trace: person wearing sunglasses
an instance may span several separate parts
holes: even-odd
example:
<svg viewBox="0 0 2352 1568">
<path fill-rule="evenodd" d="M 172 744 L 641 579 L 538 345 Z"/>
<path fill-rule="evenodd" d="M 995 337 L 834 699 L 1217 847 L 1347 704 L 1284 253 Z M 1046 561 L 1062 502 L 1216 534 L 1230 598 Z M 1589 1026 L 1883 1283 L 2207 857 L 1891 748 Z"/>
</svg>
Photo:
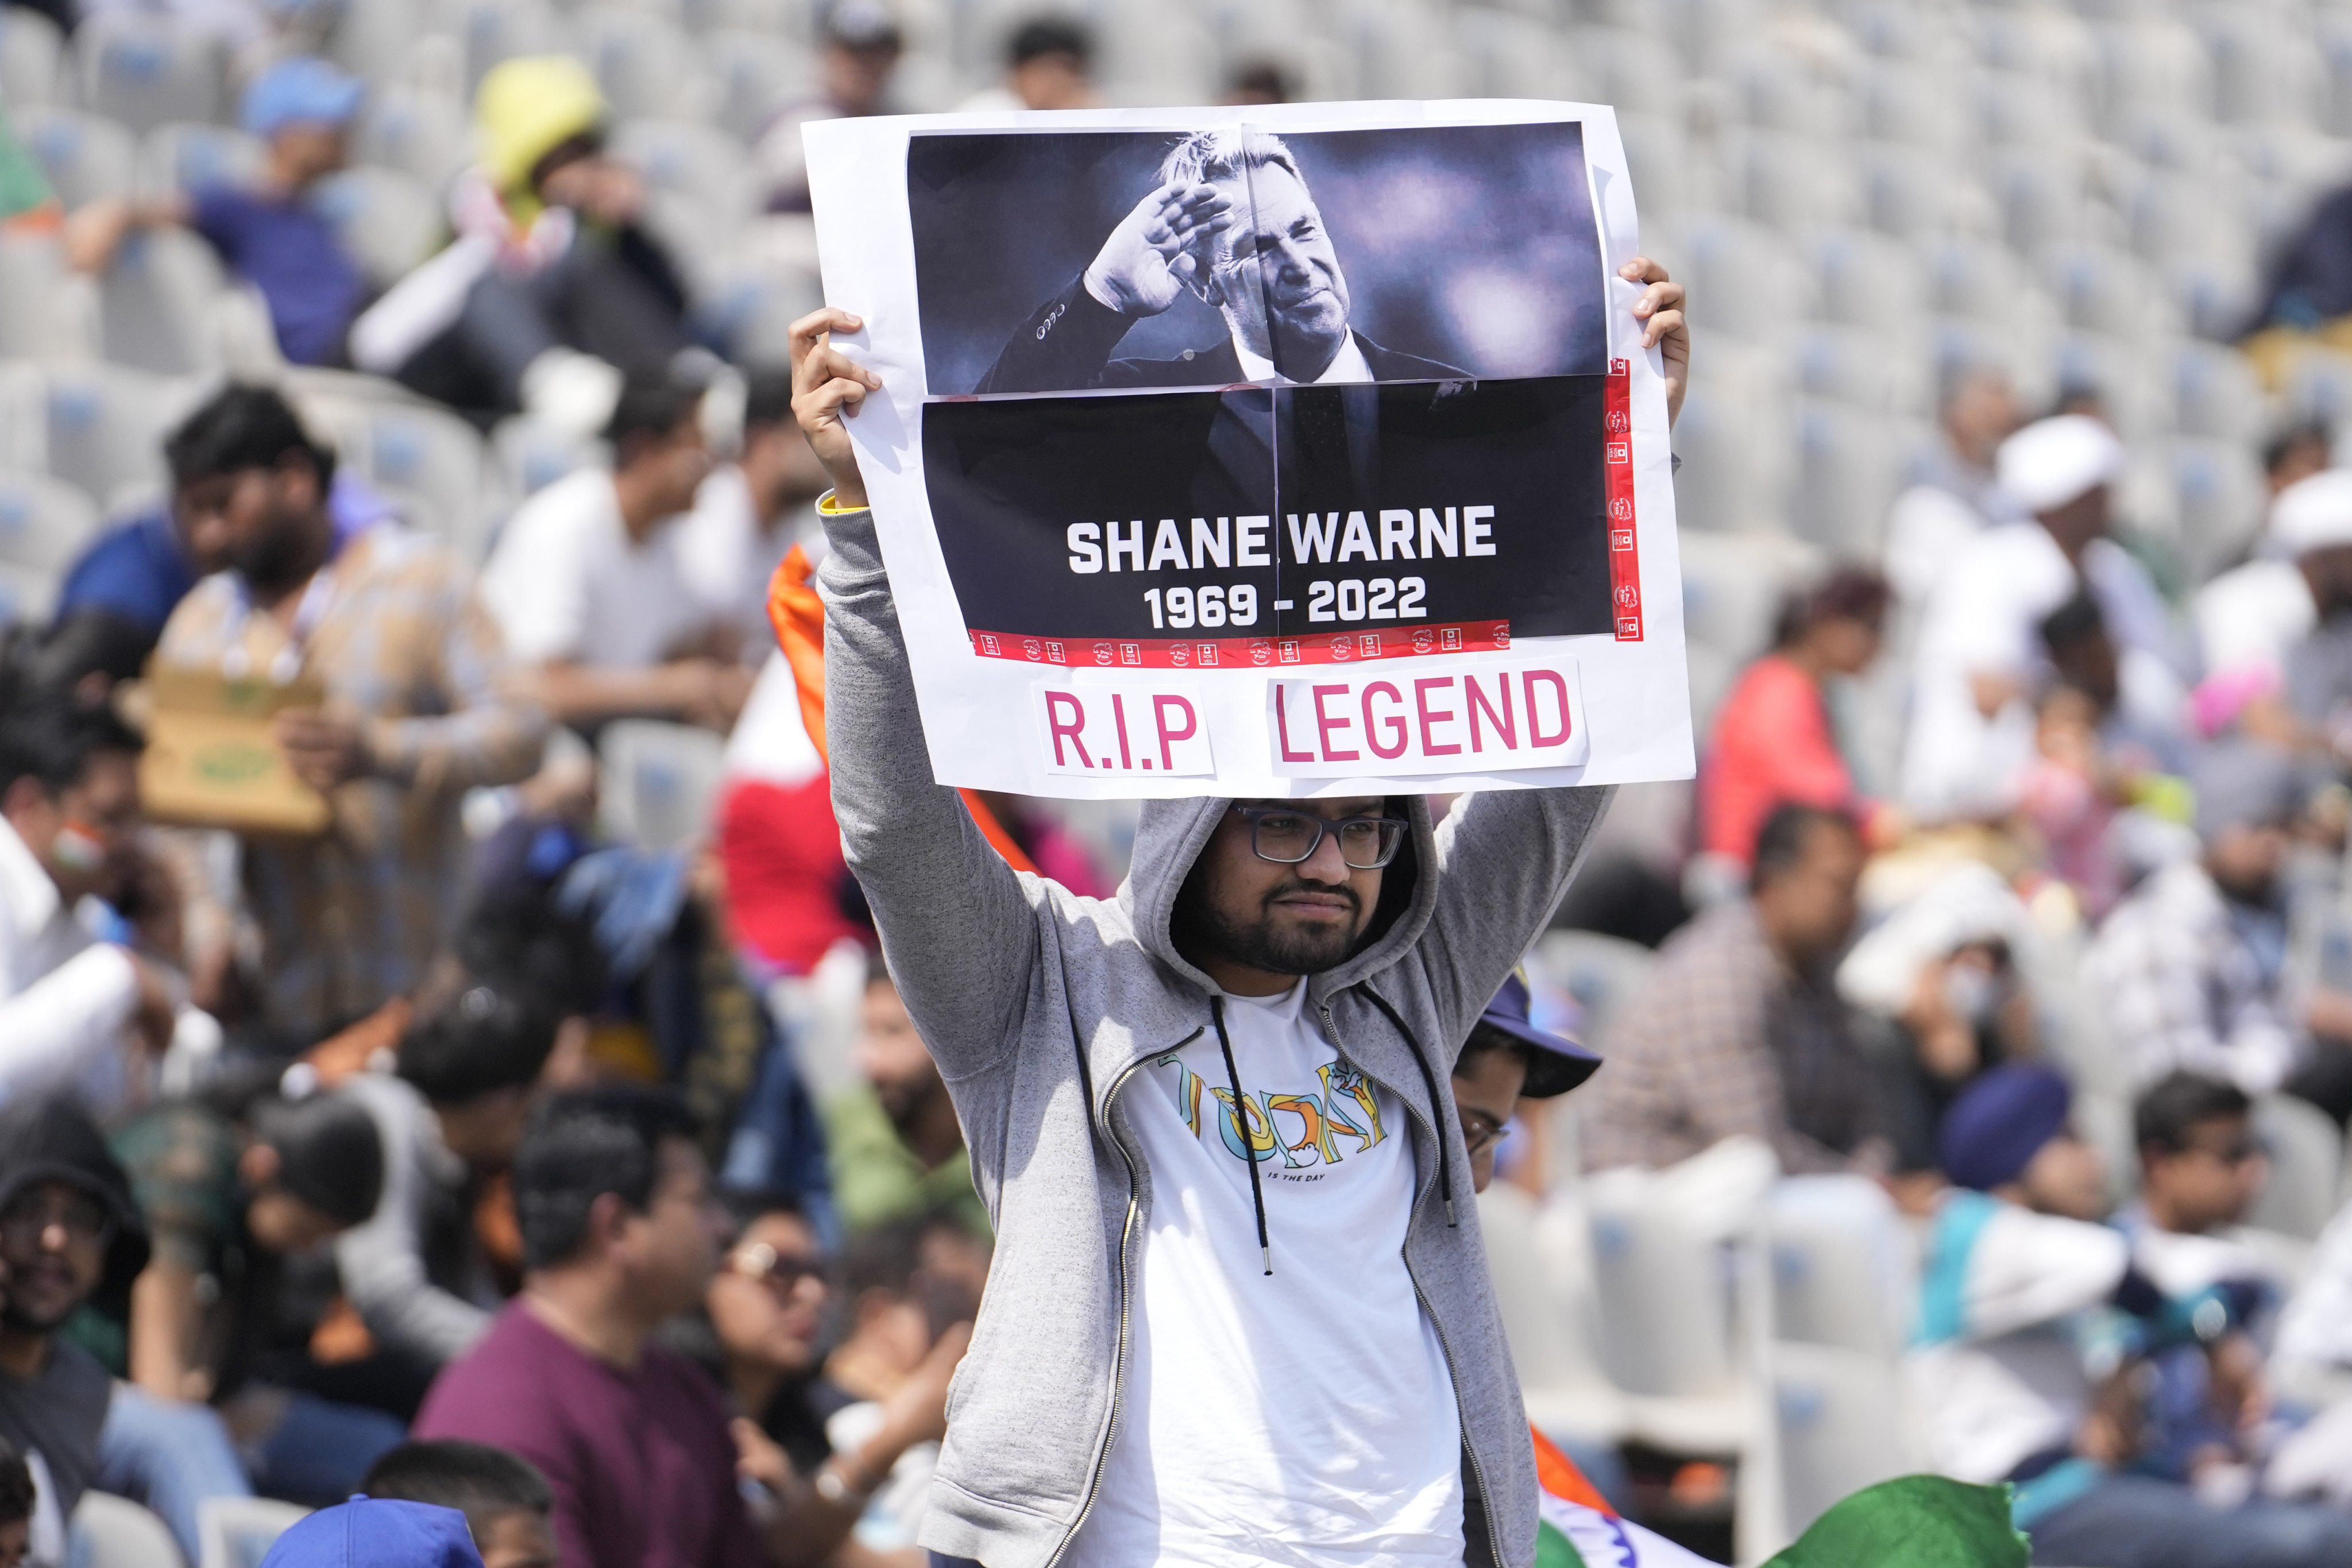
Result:
<svg viewBox="0 0 2352 1568">
<path fill-rule="evenodd" d="M 817 574 L 826 616 L 826 725 L 835 817 L 903 998 L 950 1090 L 998 1242 L 919 1539 L 939 1560 L 1085 1568 L 1239 1568 L 1272 1561 L 1419 1568 L 1533 1560 L 1538 1485 L 1528 1431 L 1474 1215 L 1468 1158 L 1447 1087 L 1456 1048 L 1559 901 L 1610 796 L 1605 789 L 1501 790 L 1467 796 L 1437 826 L 1424 797 L 1332 793 L 1311 799 L 1165 799 L 1143 803 L 1128 879 L 1114 900 L 1091 900 L 1005 864 L 953 791 L 935 783 L 906 643 L 846 425 L 881 379 L 830 342 L 866 323 L 831 308 L 793 324 L 795 413 L 836 487 L 818 506 L 831 547 Z M 1638 258 L 1622 274 L 1642 292 L 1633 311 L 1676 384 L 1687 353 L 1680 286 Z"/>
</svg>

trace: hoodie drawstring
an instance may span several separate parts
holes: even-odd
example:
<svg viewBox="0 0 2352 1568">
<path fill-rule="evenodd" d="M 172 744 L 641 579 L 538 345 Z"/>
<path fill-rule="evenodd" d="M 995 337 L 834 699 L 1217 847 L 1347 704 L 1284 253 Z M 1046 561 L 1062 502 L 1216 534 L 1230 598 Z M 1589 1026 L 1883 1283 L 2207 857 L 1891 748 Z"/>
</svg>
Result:
<svg viewBox="0 0 2352 1568">
<path fill-rule="evenodd" d="M 1257 1231 L 1265 1277 L 1272 1274 L 1270 1244 L 1261 1177 L 1249 1127 L 1247 1112 L 1224 1020 L 1222 995 L 1212 994 L 1210 999 L 1213 1019 L 1228 1077 L 1228 1087 L 1234 1100 L 1234 1111 L 1250 1177 Z"/>
<path fill-rule="evenodd" d="M 1449 1227 L 1458 1225 L 1452 1188 L 1449 1146 L 1444 1129 L 1436 1120 L 1444 1116 L 1444 1102 L 1440 1097 L 1433 1070 L 1398 1011 L 1384 998 L 1366 985 L 1361 992 L 1381 1011 L 1404 1039 L 1423 1077 L 1431 1101 L 1432 1128 L 1437 1138 L 1439 1159 L 1438 1187 Z"/>
</svg>

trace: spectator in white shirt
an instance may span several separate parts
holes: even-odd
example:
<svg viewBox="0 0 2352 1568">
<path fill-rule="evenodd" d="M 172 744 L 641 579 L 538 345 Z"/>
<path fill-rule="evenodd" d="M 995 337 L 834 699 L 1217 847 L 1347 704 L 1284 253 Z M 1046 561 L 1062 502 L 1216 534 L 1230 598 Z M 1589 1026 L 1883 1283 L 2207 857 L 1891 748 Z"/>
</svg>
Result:
<svg viewBox="0 0 2352 1568">
<path fill-rule="evenodd" d="M 2219 742 L 2200 761 L 2193 778 L 2201 855 L 2148 876 L 2110 915 L 2085 957 L 2085 977 L 2108 1027 L 2143 1085 L 2181 1068 L 2225 1079 L 2252 1095 L 2284 1089 L 2312 1100 L 2341 1120 L 2352 1104 L 2352 1052 L 2333 1042 L 2352 1040 L 2352 996 L 2303 985 L 2291 974 L 2282 875 L 2290 846 L 2289 833 L 2306 795 L 2291 755 L 2251 739 Z"/>
<path fill-rule="evenodd" d="M 677 553 L 688 583 L 717 618 L 740 634 L 747 647 L 772 652 L 774 645 L 765 609 L 771 580 L 793 544 L 819 537 L 814 504 L 830 482 L 793 418 L 789 373 L 759 372 L 751 377 L 745 402 L 741 455 L 736 462 L 717 467 L 700 485 L 692 512 L 677 529 Z"/>
<path fill-rule="evenodd" d="M 2016 504 L 1999 487 L 1994 468 L 1996 450 L 2021 422 L 2016 399 L 2006 374 L 1990 366 L 1968 364 L 1951 371 L 1938 408 L 1942 439 L 1924 472 L 1897 497 L 1888 516 L 1885 563 L 1886 575 L 1905 606 L 1918 606 L 1970 540 L 1996 523 L 2016 519 Z"/>
<path fill-rule="evenodd" d="M 582 726 L 631 715 L 675 719 L 725 731 L 747 698 L 751 678 L 736 658 L 740 639 L 717 621 L 688 583 L 678 550 L 679 524 L 711 468 L 699 420 L 699 395 L 669 384 L 648 382 L 625 388 L 607 431 L 614 468 L 581 470 L 535 494 L 509 521 L 484 570 L 479 589 L 516 658 L 537 668 L 537 698 L 557 721 Z"/>
<path fill-rule="evenodd" d="M 160 1054 L 174 1028 L 174 985 L 162 964 L 134 950 L 121 913 L 98 904 L 109 893 L 121 900 L 137 861 L 131 839 L 141 819 L 136 771 L 142 742 L 110 710 L 53 699 L 15 702 L 0 723 L 0 1104 L 72 1087 L 100 1100 L 132 1075 L 127 1046 Z M 100 940 L 91 928 L 92 915 L 111 921 L 121 941 Z"/>
<path fill-rule="evenodd" d="M 2195 597 L 2194 614 L 2208 675 L 2197 692 L 2200 721 L 2212 733 L 2244 716 L 2252 732 L 2284 733 L 2270 718 L 2284 719 L 2282 690 L 2292 654 L 2336 608 L 2352 604 L 2352 471 L 2330 468 L 2280 489 L 2272 504 L 2265 535 L 2257 557 L 2214 578 Z"/>
</svg>

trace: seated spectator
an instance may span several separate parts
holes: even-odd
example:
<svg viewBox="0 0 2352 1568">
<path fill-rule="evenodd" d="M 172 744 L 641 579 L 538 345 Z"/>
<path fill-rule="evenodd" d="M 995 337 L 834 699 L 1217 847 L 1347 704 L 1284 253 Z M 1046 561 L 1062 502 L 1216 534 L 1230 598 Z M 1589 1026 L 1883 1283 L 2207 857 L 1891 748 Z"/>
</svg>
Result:
<svg viewBox="0 0 2352 1568">
<path fill-rule="evenodd" d="M 109 710 L 56 700 L 14 705 L 0 720 L 0 1106 L 69 1087 L 93 1105 L 119 1106 L 147 1059 L 165 1049 L 174 1031 L 178 983 L 160 961 L 140 951 L 127 930 L 101 942 L 81 922 L 83 901 L 120 893 L 140 815 L 136 769 L 142 741 Z"/>
<path fill-rule="evenodd" d="M 2285 676 L 2295 649 L 2352 603 L 2352 473 L 2324 468 L 2274 492 L 2256 557 L 2216 576 L 2197 592 L 2193 608 L 2207 673 L 2197 692 L 2200 719 L 2209 733 L 2217 733 L 2250 704 L 2284 706 Z"/>
<path fill-rule="evenodd" d="M 461 1512 L 485 1568 L 554 1568 L 558 1561 L 551 1518 L 552 1499 L 545 1479 L 524 1459 L 482 1444 L 451 1440 L 404 1444 L 377 1459 L 361 1489 L 368 1497 L 431 1505 Z"/>
<path fill-rule="evenodd" d="M 2225 1507 L 2179 1479 L 2145 1473 L 2149 1431 L 2139 1405 L 2145 1355 L 2186 1345 L 2209 1364 L 2216 1410 L 2233 1422 L 2260 1404 L 2259 1362 L 2222 1292 L 2170 1297 L 2133 1265 L 2129 1242 L 2099 1221 L 2107 1205 L 2099 1156 L 2070 1130 L 2071 1091 L 2048 1068 L 2012 1064 L 1985 1076 L 1955 1104 L 1942 1130 L 1942 1163 L 1958 1186 L 1939 1205 L 1928 1237 L 1918 1326 L 1906 1366 L 1937 1469 L 1969 1482 L 2015 1484 L 2012 1516 L 2042 1563 L 2105 1563 L 2119 1568 L 2238 1568 L 2248 1563 L 2315 1565 L 2352 1560 L 2352 1518 L 2320 1508 L 2262 1501 Z M 2102 1311 L 2120 1312 L 2130 1331 L 2103 1357 L 2090 1323 Z"/>
<path fill-rule="evenodd" d="M 343 1095 L 318 1094 L 297 1101 L 265 1096 L 235 1120 L 200 1100 L 157 1106 L 118 1130 L 110 1140 L 150 1229 L 153 1255 L 131 1289 L 125 1360 L 131 1386 L 119 1392 L 114 1424 L 138 1418 L 165 1432 L 169 1411 L 150 1413 L 149 1401 L 167 1406 L 224 1402 L 237 1430 L 251 1481 L 268 1495 L 320 1505 L 351 1495 L 373 1456 L 402 1440 L 403 1426 L 383 1412 L 329 1401 L 295 1386 L 306 1367 L 312 1322 L 288 1311 L 284 1262 L 318 1249 L 374 1212 L 383 1186 L 383 1153 L 376 1126 L 361 1106 Z"/>
<path fill-rule="evenodd" d="M 1757 833 L 1776 806 L 1791 804 L 1862 813 L 1866 811 L 1835 732 L 1824 689 L 1830 679 L 1858 677 L 1879 654 L 1889 595 L 1885 580 L 1866 570 L 1846 569 L 1790 601 L 1783 609 L 1773 649 L 1748 666 L 1717 710 L 1699 786 L 1701 848 L 1744 872 L 1752 858 Z"/>
<path fill-rule="evenodd" d="M 2252 1101 L 2237 1084 L 2188 1071 L 2175 1071 L 2143 1091 L 2135 1107 L 2134 1129 L 2140 1170 L 2139 1199 L 2125 1216 L 2125 1226 L 2137 1239 L 2136 1255 L 2169 1294 L 2187 1294 L 2229 1279 L 2266 1272 L 2226 1239 L 2226 1233 L 2243 1223 L 2268 1177 L 2268 1162 L 2252 1126 Z"/>
<path fill-rule="evenodd" d="M 255 287 L 267 303 L 283 357 L 299 365 L 331 365 L 346 360 L 345 335 L 363 300 L 366 286 L 359 268 L 318 205 L 319 184 L 348 164 L 347 132 L 365 92 L 365 85 L 319 58 L 296 58 L 270 65 L 247 87 L 241 110 L 244 130 L 265 142 L 268 153 L 253 185 L 215 184 L 190 193 L 139 201 L 110 199 L 85 204 L 68 221 L 67 234 L 71 261 L 84 271 L 102 271 L 131 228 L 160 224 L 188 226 L 211 244 L 231 274 Z"/>
<path fill-rule="evenodd" d="M 1080 23 L 1060 16 L 1040 16 L 1020 25 L 1012 35 L 1006 47 L 1007 73 L 1003 84 L 972 96 L 959 107 L 967 111 L 1076 110 L 1097 107 L 1102 102 L 1092 79 L 1094 43 L 1091 33 Z"/>
<path fill-rule="evenodd" d="M 321 836 L 245 835 L 240 854 L 245 899 L 260 935 L 258 989 L 263 1024 L 287 1045 L 301 1049 L 415 987 L 455 926 L 467 846 L 458 809 L 469 788 L 515 782 L 536 766 L 545 731 L 542 714 L 512 693 L 511 666 L 459 555 L 443 544 L 385 521 L 343 532 L 327 506 L 336 463 L 275 391 L 231 385 L 196 411 L 166 444 L 179 500 L 197 559 L 224 559 L 229 569 L 206 579 L 174 609 L 155 657 L 163 665 L 230 674 L 313 678 L 326 689 L 324 707 L 279 712 L 275 735 L 295 775 L 330 801 L 334 826 Z"/>
<path fill-rule="evenodd" d="M 30 1551 L 34 1511 L 37 1500 L 36 1482 L 25 1459 L 5 1442 L 0 1442 L 0 1568 L 22 1568 Z"/>
<path fill-rule="evenodd" d="M 746 648 L 772 651 L 775 642 L 767 614 L 768 586 L 789 550 L 804 537 L 817 534 L 814 504 L 830 482 L 793 419 L 789 373 L 773 371 L 753 374 L 746 394 L 741 453 L 735 462 L 719 465 L 701 481 L 691 510 L 677 529 L 676 550 L 681 574 L 712 617 L 733 629 Z"/>
<path fill-rule="evenodd" d="M 592 436 L 607 423 L 625 380 L 667 376 L 688 349 L 685 288 L 664 247 L 643 226 L 644 182 L 604 148 L 608 107 L 589 68 L 566 56 L 508 58 L 483 76 L 474 105 L 481 166 L 460 177 L 450 199 L 454 243 L 394 286 L 354 324 L 350 342 L 357 368 L 389 376 L 487 425 L 520 410 L 579 437 Z"/>
<path fill-rule="evenodd" d="M 1586 1167 L 1673 1165 L 1736 1133 L 1768 1142 L 1790 1174 L 1883 1165 L 1886 1158 L 1866 1059 L 1852 1039 L 1849 1017 L 1831 982 L 1834 963 L 1853 935 L 1864 850 L 1853 819 L 1836 811 L 1790 805 L 1774 811 L 1759 835 L 1748 897 L 1717 905 L 1669 939 L 1643 984 L 1611 1026 L 1604 1071 L 1584 1109 Z"/>
<path fill-rule="evenodd" d="M 2016 396 L 2006 374 L 1984 364 L 1962 363 L 1946 373 L 1938 408 L 1939 442 L 1927 470 L 1897 497 L 1888 516 L 1885 562 L 1890 585 L 1906 609 L 1923 605 L 1969 542 L 1993 524 L 2016 519 L 2016 504 L 2000 488 L 1995 472 L 1997 449 L 2021 422 Z"/>
<path fill-rule="evenodd" d="M 843 1225 L 851 1234 L 933 1213 L 946 1214 L 977 1237 L 993 1235 L 972 1183 L 968 1154 L 950 1098 L 886 966 L 877 956 L 869 970 L 855 1052 L 861 1082 L 839 1092 L 824 1106 L 835 1199 Z"/>
<path fill-rule="evenodd" d="M 1898 1172 L 1934 1170 L 1937 1127 L 1954 1099 L 1982 1072 L 2002 1061 L 2032 1057 L 2037 1046 L 2032 997 L 2021 984 L 2015 955 L 2031 932 L 2029 912 L 1999 875 L 1979 862 L 1962 862 L 1931 881 L 1863 936 L 1837 967 L 1839 994 L 1886 1037 L 1882 1056 L 1884 1108 Z"/>
<path fill-rule="evenodd" d="M 690 1122 L 677 1100 L 648 1089 L 616 1086 L 557 1096 L 541 1109 L 515 1162 L 515 1194 L 527 1264 L 525 1289 L 475 1348 L 442 1371 L 413 1429 L 418 1439 L 464 1438 L 501 1447 L 534 1464 L 549 1481 L 559 1560 L 571 1568 L 640 1568 L 648 1562 L 736 1568 L 792 1560 L 797 1544 L 775 1531 L 764 1544 L 736 1479 L 738 1453 L 722 1393 L 689 1361 L 653 1341 L 660 1324 L 705 1298 L 725 1228 Z"/>
<path fill-rule="evenodd" d="M 537 492 L 509 521 L 482 574 L 481 593 L 514 658 L 535 669 L 540 698 L 557 721 L 584 725 L 627 715 L 671 718 L 726 731 L 741 709 L 753 678 L 737 663 L 737 642 L 692 587 L 680 553 L 681 524 L 711 466 L 698 421 L 699 397 L 667 382 L 633 384 L 619 402 L 606 434 L 614 455 L 613 470 L 583 469 Z"/>
<path fill-rule="evenodd" d="M 444 971 L 419 1001 L 416 1017 L 400 1040 L 396 1074 L 362 1073 L 346 1081 L 345 1090 L 373 1116 L 384 1149 L 383 1194 L 372 1217 L 341 1237 L 336 1257 L 344 1291 L 381 1349 L 430 1373 L 466 1351 L 489 1331 L 499 1298 L 476 1241 L 474 1211 L 480 1181 L 509 1169 L 521 1141 L 537 1088 L 556 1039 L 557 1021 L 540 997 L 509 981 Z"/>
<path fill-rule="evenodd" d="M 944 1433 L 946 1384 L 969 1339 L 968 1328 L 951 1328 L 880 1405 L 872 1434 L 836 1456 L 826 1422 L 855 1400 L 820 1373 L 828 1315 L 827 1264 L 814 1230 L 794 1205 L 751 1194 L 730 1197 L 730 1208 L 745 1219 L 706 1297 L 729 1394 L 754 1430 L 737 1429 L 748 1472 L 772 1495 L 776 1514 L 771 1533 L 799 1542 L 795 1563 L 824 1563 L 858 1526 L 871 1498 L 909 1451 L 938 1441 Z"/>
<path fill-rule="evenodd" d="M 280 1533 L 262 1560 L 261 1568 L 484 1568 L 471 1538 L 465 1516 L 454 1510 L 412 1502 L 358 1497 L 308 1516 Z"/>
<path fill-rule="evenodd" d="M 85 1303 L 100 1294 L 119 1302 L 147 1262 L 150 1246 L 126 1178 L 86 1113 L 68 1100 L 20 1100 L 0 1110 L 0 1442 L 35 1465 L 46 1482 L 31 1531 L 34 1540 L 63 1542 L 65 1524 L 100 1469 L 100 1436 L 107 1418 L 112 1387 L 102 1365 L 60 1331 Z"/>
<path fill-rule="evenodd" d="M 2169 866 L 2146 879 L 2111 914 L 2086 952 L 2084 973 L 2108 1027 L 2143 1085 L 2180 1068 L 2227 1079 L 2252 1095 L 2284 1090 L 2310 1100 L 2341 1121 L 2352 1106 L 2351 996 L 2300 985 L 2289 974 L 2287 924 L 2282 874 L 2305 792 L 2293 758 L 2257 741 L 2240 739 L 2218 742 L 2200 762 L 2194 779 L 2200 858 Z"/>
<path fill-rule="evenodd" d="M 818 95 L 782 109 L 761 130 L 752 153 L 767 193 L 766 210 L 776 213 L 808 213 L 811 209 L 802 127 L 814 121 L 894 112 L 889 87 L 903 51 L 903 37 L 889 10 L 878 0 L 836 0 L 822 11 Z"/>
</svg>

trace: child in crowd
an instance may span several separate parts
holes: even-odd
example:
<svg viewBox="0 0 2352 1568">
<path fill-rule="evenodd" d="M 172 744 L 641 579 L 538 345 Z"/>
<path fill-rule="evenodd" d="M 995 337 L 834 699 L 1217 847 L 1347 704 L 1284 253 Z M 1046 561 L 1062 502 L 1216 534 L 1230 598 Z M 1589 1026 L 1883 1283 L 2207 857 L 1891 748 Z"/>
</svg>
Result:
<svg viewBox="0 0 2352 1568">
<path fill-rule="evenodd" d="M 1969 1481 L 2015 1483 L 2014 1520 L 2032 1537 L 2037 1562 L 2096 1562 L 2129 1568 L 2241 1568 L 2352 1563 L 2352 1517 L 2316 1507 L 2257 1500 L 2227 1507 L 2179 1479 L 2146 1473 L 2170 1447 L 2147 1420 L 2151 1356 L 2185 1345 L 2202 1351 L 2215 1420 L 2233 1431 L 2263 1412 L 2260 1363 L 2230 1291 L 2168 1295 L 2134 1263 L 2128 1238 L 2100 1222 L 2109 1206 L 2100 1158 L 2071 1128 L 2071 1091 L 2063 1077 L 2038 1064 L 2008 1064 L 1982 1076 L 1951 1108 L 1941 1132 L 1943 1165 L 1955 1184 L 1931 1223 L 1909 1369 L 1937 1471 Z"/>
<path fill-rule="evenodd" d="M 362 1490 L 370 1497 L 433 1505 L 462 1512 L 484 1568 L 555 1568 L 556 1548 L 551 1520 L 551 1498 L 546 1479 L 527 1461 L 493 1447 L 460 1439 L 407 1443 L 382 1456 L 368 1473 Z"/>
</svg>

